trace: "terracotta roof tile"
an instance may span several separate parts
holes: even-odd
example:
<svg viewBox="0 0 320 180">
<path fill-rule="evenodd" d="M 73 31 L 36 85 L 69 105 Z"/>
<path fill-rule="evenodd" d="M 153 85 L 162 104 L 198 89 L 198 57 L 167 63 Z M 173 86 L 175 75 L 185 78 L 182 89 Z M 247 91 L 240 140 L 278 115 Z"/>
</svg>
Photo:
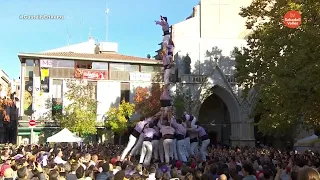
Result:
<svg viewBox="0 0 320 180">
<path fill-rule="evenodd" d="M 94 54 L 82 53 L 64 52 L 45 52 L 43 53 L 38 53 L 36 54 L 42 55 L 63 57 L 78 58 L 86 58 L 101 59 L 112 60 L 112 59 L 116 60 L 133 61 L 146 61 L 150 62 L 151 61 L 155 61 L 154 59 L 150 59 L 146 58 L 124 55 L 116 53 L 108 53 Z"/>
</svg>

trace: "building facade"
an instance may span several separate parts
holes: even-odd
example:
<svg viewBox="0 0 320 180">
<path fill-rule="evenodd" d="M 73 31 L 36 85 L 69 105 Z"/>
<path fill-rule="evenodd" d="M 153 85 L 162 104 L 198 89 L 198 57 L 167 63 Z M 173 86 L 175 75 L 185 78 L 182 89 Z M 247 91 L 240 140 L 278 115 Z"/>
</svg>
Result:
<svg viewBox="0 0 320 180">
<path fill-rule="evenodd" d="M 193 96 L 198 97 L 202 96 L 206 90 L 210 90 L 210 95 L 201 101 L 202 105 L 199 109 L 193 109 L 194 113 L 198 118 L 201 124 L 206 127 L 213 142 L 220 142 L 224 144 L 235 145 L 254 145 L 255 141 L 253 121 L 249 116 L 252 110 L 252 106 L 255 102 L 255 98 L 242 98 L 242 94 L 241 87 L 237 86 L 235 76 L 235 62 L 231 52 L 236 47 L 241 47 L 246 45 L 245 37 L 250 33 L 245 26 L 245 20 L 238 15 L 242 6 L 250 5 L 252 0 L 225 0 L 223 3 L 218 0 L 201 0 L 199 4 L 194 7 L 190 16 L 185 20 L 176 24 L 172 25 L 172 36 L 175 46 L 175 59 L 180 81 Z"/>
<path fill-rule="evenodd" d="M 94 93 L 95 97 L 98 102 L 97 113 L 97 122 L 103 122 L 106 113 L 110 107 L 119 105 L 120 100 L 133 101 L 136 87 L 151 87 L 153 78 L 159 71 L 159 62 L 151 59 L 122 55 L 117 53 L 114 45 L 111 50 L 103 52 L 100 44 L 97 46 L 90 46 L 96 49 L 96 52 L 88 51 L 85 53 L 78 53 L 83 49 L 66 47 L 65 49 L 61 48 L 41 53 L 22 53 L 18 55 L 21 62 L 21 106 L 20 113 L 22 118 L 19 124 L 18 133 L 20 140 L 32 137 L 35 142 L 47 137 L 57 127 L 54 123 L 47 119 L 42 124 L 46 114 L 54 113 L 53 106 L 61 105 L 64 109 L 70 102 L 64 93 L 68 91 L 67 80 L 81 78 L 85 80 L 94 87 Z M 37 121 L 37 126 L 33 130 L 33 135 L 28 127 L 28 122 L 31 118 Z M 97 47 L 100 49 L 98 52 Z"/>
</svg>

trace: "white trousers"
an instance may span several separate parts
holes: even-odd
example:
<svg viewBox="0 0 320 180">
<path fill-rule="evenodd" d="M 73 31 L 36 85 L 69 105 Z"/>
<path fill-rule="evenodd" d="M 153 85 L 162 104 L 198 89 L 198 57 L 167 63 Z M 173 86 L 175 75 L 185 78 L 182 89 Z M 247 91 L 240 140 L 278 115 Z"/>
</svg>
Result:
<svg viewBox="0 0 320 180">
<path fill-rule="evenodd" d="M 173 142 L 173 157 L 170 157 L 176 160 L 178 160 L 177 146 L 177 139 L 174 139 Z"/>
<path fill-rule="evenodd" d="M 170 34 L 163 36 L 163 41 L 162 39 L 163 44 L 162 45 L 166 47 L 169 43 L 170 38 Z"/>
<path fill-rule="evenodd" d="M 130 156 L 134 156 L 138 154 L 141 150 L 144 137 L 143 138 L 143 133 L 141 133 L 138 140 L 134 146 L 130 153 Z"/>
<path fill-rule="evenodd" d="M 210 143 L 210 139 L 208 139 L 203 141 L 202 140 L 202 144 L 200 148 L 200 153 L 202 161 L 206 161 L 206 157 L 207 153 L 206 152 L 207 148 Z"/>
<path fill-rule="evenodd" d="M 186 137 L 184 140 L 185 142 L 186 156 L 189 157 L 191 153 L 190 152 L 190 137 Z"/>
<path fill-rule="evenodd" d="M 159 152 L 160 160 L 163 164 L 164 162 L 164 148 L 163 144 L 164 140 L 162 137 L 159 141 Z"/>
<path fill-rule="evenodd" d="M 187 162 L 186 152 L 185 145 L 185 141 L 184 139 L 182 140 L 178 140 L 177 143 L 177 150 L 180 157 L 178 158 L 183 162 Z"/>
<path fill-rule="evenodd" d="M 128 153 L 132 148 L 135 144 L 137 139 L 137 138 L 132 135 L 131 136 L 130 134 L 128 143 L 126 147 L 122 153 L 121 158 L 121 160 L 125 160 L 124 159 Z"/>
<path fill-rule="evenodd" d="M 163 142 L 164 151 L 165 155 L 165 163 L 170 163 L 170 157 L 173 157 L 173 139 L 164 139 Z"/>
<path fill-rule="evenodd" d="M 155 160 L 159 160 L 159 140 L 152 140 L 153 154 L 153 156 Z"/>
<path fill-rule="evenodd" d="M 170 69 L 164 69 L 164 84 L 167 85 L 170 83 L 170 76 L 171 72 L 170 74 Z"/>
<path fill-rule="evenodd" d="M 190 155 L 195 156 L 196 154 L 197 156 L 199 152 L 198 145 L 199 147 L 199 142 L 192 142 L 190 145 Z"/>
<path fill-rule="evenodd" d="M 152 146 L 152 142 L 148 141 L 143 141 L 141 152 L 140 159 L 139 163 L 141 164 L 142 162 L 145 166 L 149 166 L 151 161 L 153 148 Z"/>
</svg>

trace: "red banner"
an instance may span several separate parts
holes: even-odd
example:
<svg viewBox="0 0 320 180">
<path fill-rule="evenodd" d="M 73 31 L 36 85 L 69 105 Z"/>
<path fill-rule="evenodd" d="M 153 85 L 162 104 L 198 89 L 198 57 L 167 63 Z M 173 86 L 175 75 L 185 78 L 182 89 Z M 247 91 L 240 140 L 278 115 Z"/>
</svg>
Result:
<svg viewBox="0 0 320 180">
<path fill-rule="evenodd" d="M 91 79 L 96 80 L 107 80 L 107 78 L 108 80 L 107 71 L 103 71 L 82 69 L 75 69 L 75 78 Z"/>
</svg>

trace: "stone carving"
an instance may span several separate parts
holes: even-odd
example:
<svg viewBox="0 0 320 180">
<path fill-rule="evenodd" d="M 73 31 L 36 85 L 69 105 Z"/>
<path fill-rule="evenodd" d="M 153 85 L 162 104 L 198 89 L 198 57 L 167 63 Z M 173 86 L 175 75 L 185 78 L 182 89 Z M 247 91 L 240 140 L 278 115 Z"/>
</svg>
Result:
<svg viewBox="0 0 320 180">
<path fill-rule="evenodd" d="M 246 98 L 244 99 L 243 100 L 241 104 L 241 107 L 242 113 L 249 114 L 251 106 L 250 105 L 247 99 Z"/>
</svg>

